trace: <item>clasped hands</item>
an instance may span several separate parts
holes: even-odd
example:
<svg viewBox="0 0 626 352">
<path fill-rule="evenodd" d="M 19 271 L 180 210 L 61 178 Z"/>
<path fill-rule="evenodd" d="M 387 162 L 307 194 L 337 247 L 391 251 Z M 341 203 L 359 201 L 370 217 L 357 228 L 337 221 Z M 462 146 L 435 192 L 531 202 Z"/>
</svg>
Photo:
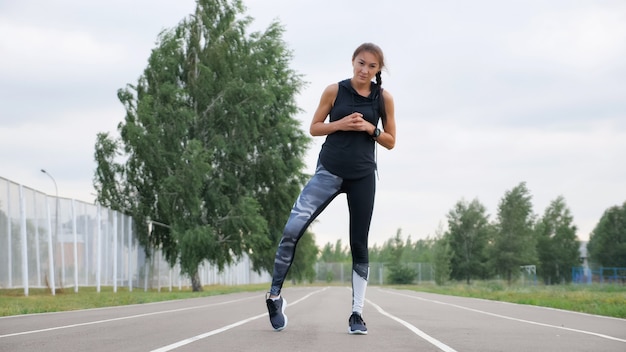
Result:
<svg viewBox="0 0 626 352">
<path fill-rule="evenodd" d="M 376 126 L 364 119 L 362 114 L 358 112 L 355 112 L 337 121 L 340 126 L 339 130 L 350 131 L 364 131 L 368 133 L 368 134 L 372 134 Z"/>
</svg>

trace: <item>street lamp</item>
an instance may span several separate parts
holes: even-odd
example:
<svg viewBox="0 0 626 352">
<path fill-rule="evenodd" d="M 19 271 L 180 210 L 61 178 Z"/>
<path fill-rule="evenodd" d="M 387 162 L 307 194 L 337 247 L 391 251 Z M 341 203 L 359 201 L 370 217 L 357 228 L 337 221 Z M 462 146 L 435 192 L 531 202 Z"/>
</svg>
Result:
<svg viewBox="0 0 626 352">
<path fill-rule="evenodd" d="M 56 197 L 58 198 L 58 189 L 57 184 L 54 177 L 44 169 L 41 169 L 41 172 L 45 174 L 51 178 L 55 186 Z"/>
<path fill-rule="evenodd" d="M 41 172 L 47 175 L 53 181 L 55 188 L 55 226 L 54 233 L 55 241 L 57 242 L 57 246 L 59 240 L 58 236 L 59 222 L 59 216 L 58 212 L 59 208 L 59 200 L 58 189 L 56 181 L 54 177 L 48 172 L 44 169 L 41 169 Z M 63 243 L 61 243 L 62 264 L 62 269 L 64 265 L 64 253 Z"/>
</svg>

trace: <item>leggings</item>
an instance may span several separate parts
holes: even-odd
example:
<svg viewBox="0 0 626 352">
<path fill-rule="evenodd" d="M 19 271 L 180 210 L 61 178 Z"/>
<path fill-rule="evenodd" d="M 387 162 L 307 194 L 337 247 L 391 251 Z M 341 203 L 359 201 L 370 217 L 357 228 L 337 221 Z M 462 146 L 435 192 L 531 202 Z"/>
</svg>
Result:
<svg viewBox="0 0 626 352">
<path fill-rule="evenodd" d="M 299 240 L 313 220 L 323 211 L 338 194 L 346 193 L 349 212 L 349 220 L 350 244 L 353 267 L 353 272 L 367 282 L 369 271 L 368 244 L 368 237 L 375 197 L 376 181 L 374 172 L 362 178 L 353 180 L 344 179 L 331 173 L 318 163 L 315 174 L 305 186 L 296 201 L 292 209 L 276 253 L 272 283 L 270 291 L 270 295 L 279 295 L 289 269 L 293 262 L 296 246 Z"/>
</svg>

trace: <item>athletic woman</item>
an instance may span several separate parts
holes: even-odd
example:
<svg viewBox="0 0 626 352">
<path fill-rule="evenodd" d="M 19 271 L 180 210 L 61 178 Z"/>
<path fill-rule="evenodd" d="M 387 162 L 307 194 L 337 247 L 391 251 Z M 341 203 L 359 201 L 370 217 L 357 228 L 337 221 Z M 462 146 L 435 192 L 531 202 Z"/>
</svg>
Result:
<svg viewBox="0 0 626 352">
<path fill-rule="evenodd" d="M 396 130 L 393 96 L 382 88 L 381 72 L 385 66 L 383 52 L 376 44 L 364 43 L 355 50 L 352 57 L 353 77 L 330 85 L 324 90 L 310 126 L 310 135 L 327 137 L 320 151 L 315 173 L 303 189 L 292 209 L 276 253 L 272 284 L 266 300 L 271 324 L 276 331 L 282 331 L 287 325 L 287 317 L 284 313 L 287 303 L 281 295 L 282 286 L 293 260 L 297 243 L 309 225 L 328 205 L 339 194 L 346 193 L 349 212 L 349 240 L 352 258 L 352 305 L 348 332 L 352 334 L 367 334 L 367 329 L 362 317 L 366 289 L 369 275 L 368 236 L 374 204 L 376 185 L 376 166 L 375 143 L 391 150 L 395 146 Z"/>
</svg>

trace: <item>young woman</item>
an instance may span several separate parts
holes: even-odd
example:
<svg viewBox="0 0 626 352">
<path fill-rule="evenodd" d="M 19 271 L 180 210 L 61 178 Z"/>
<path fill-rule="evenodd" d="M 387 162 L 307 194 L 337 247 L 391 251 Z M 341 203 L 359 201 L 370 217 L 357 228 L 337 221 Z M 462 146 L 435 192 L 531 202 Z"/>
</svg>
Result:
<svg viewBox="0 0 626 352">
<path fill-rule="evenodd" d="M 350 244 L 352 259 L 352 313 L 349 319 L 349 334 L 368 334 L 362 315 L 369 272 L 368 237 L 374 203 L 376 184 L 376 166 L 375 143 L 391 150 L 395 145 L 396 129 L 393 96 L 382 88 L 381 70 L 385 67 L 383 52 L 376 44 L 364 43 L 355 50 L 352 59 L 353 77 L 330 85 L 324 90 L 310 126 L 311 136 L 327 136 L 321 149 L 315 173 L 295 202 L 276 253 L 272 284 L 266 300 L 271 324 L 276 331 L 283 330 L 287 324 L 287 317 L 284 313 L 287 302 L 280 294 L 287 273 L 293 261 L 296 244 L 310 224 L 339 193 L 346 193 L 350 220 Z"/>
</svg>

